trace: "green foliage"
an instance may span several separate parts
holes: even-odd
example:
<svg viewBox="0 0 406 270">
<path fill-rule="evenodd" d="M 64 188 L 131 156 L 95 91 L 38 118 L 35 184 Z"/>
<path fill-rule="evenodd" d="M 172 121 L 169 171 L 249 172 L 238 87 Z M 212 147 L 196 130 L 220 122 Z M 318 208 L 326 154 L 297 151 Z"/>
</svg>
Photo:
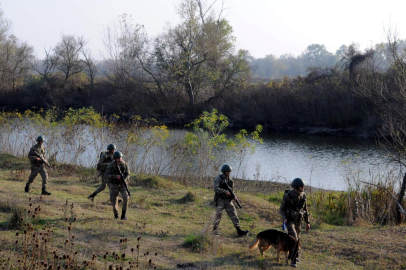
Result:
<svg viewBox="0 0 406 270">
<path fill-rule="evenodd" d="M 285 192 L 278 192 L 277 194 L 273 194 L 269 195 L 267 199 L 268 201 L 277 205 L 280 205 L 282 202 L 283 197 L 284 193 Z"/>
<path fill-rule="evenodd" d="M 193 131 L 185 133 L 184 142 L 191 155 L 197 156 L 199 163 L 199 175 L 203 176 L 207 175 L 208 167 L 212 168 L 216 166 L 220 157 L 214 154 L 218 149 L 224 151 L 222 148 L 226 145 L 226 150 L 239 157 L 240 165 L 248 152 L 253 153 L 255 150 L 255 143 L 262 143 L 262 139 L 259 138 L 259 135 L 262 131 L 262 126 L 258 125 L 255 130 L 249 136 L 247 131 L 243 129 L 233 138 L 228 138 L 224 132 L 224 130 L 228 127 L 229 123 L 228 118 L 224 115 L 218 114 L 218 110 L 214 109 L 210 112 L 203 112 L 200 116 L 187 126 L 192 128 Z"/>
<path fill-rule="evenodd" d="M 308 205 L 311 210 L 311 212 L 317 219 L 321 220 L 326 223 L 334 225 L 342 225 L 346 224 L 348 217 L 348 212 L 347 199 L 348 195 L 344 192 L 337 192 L 333 191 L 325 192 L 319 191 L 312 193 L 308 194 Z"/>
<path fill-rule="evenodd" d="M 106 122 L 105 121 L 100 114 L 95 111 L 92 107 L 88 108 L 83 108 L 75 110 L 76 109 L 69 108 L 69 110 L 65 112 L 64 113 L 63 121 L 60 123 L 69 127 L 76 125 L 83 124 L 92 126 L 99 127 L 105 126 Z"/>
<path fill-rule="evenodd" d="M 137 174 L 139 175 L 133 176 L 131 177 L 129 183 L 131 185 L 157 189 L 164 189 L 171 188 L 175 187 L 174 183 L 162 177 L 155 175 Z"/>
<path fill-rule="evenodd" d="M 7 222 L 8 229 L 17 230 L 23 229 L 22 228 L 24 224 L 24 219 L 23 219 L 26 215 L 26 211 L 24 211 L 24 208 L 20 205 L 14 205 L 11 210 L 11 216 Z"/>
<path fill-rule="evenodd" d="M 183 246 L 189 248 L 193 251 L 195 252 L 199 252 L 205 250 L 212 245 L 212 240 L 211 238 L 206 236 L 203 234 L 190 234 L 192 235 L 187 235 L 185 240 L 183 244 Z"/>
</svg>

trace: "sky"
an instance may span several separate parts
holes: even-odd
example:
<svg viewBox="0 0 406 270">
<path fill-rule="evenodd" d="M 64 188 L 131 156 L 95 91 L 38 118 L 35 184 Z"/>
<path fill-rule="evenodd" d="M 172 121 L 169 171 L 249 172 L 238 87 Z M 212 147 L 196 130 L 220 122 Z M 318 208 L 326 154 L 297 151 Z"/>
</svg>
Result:
<svg viewBox="0 0 406 270">
<path fill-rule="evenodd" d="M 234 30 L 237 48 L 248 50 L 256 59 L 271 54 L 278 56 L 288 53 L 298 56 L 310 45 L 315 43 L 325 45 L 328 51 L 335 53 L 340 46 L 358 43 L 362 49 L 368 48 L 377 43 L 385 42 L 385 29 L 392 28 L 397 30 L 400 38 L 406 38 L 406 17 L 404 13 L 406 6 L 406 1 L 402 0 L 373 1 L 355 0 L 349 1 L 323 0 L 225 0 L 223 15 L 230 23 Z M 44 50 L 54 47 L 60 40 L 62 34 L 69 35 L 83 36 L 88 42 L 88 46 L 96 56 L 103 49 L 102 34 L 106 26 L 118 20 L 122 14 L 131 15 L 134 23 L 143 25 L 149 36 L 155 36 L 163 32 L 167 24 L 175 25 L 180 21 L 175 7 L 183 0 L 0 0 L 0 6 L 6 18 L 12 22 L 12 31 L 15 36 L 33 46 L 36 55 L 41 58 L 45 55 Z M 221 7 L 221 0 L 218 0 L 215 7 L 218 11 Z"/>
</svg>

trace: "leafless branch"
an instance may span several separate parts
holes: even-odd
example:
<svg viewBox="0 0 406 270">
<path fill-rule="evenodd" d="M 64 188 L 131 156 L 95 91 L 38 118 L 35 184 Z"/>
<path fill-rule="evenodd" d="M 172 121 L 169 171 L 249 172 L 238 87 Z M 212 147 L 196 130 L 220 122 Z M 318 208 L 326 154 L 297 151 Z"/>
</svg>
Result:
<svg viewBox="0 0 406 270">
<path fill-rule="evenodd" d="M 362 181 L 359 181 L 365 184 L 372 185 L 385 190 L 389 193 L 391 194 L 391 195 L 395 200 L 398 206 L 400 212 L 404 214 L 405 216 L 406 214 L 406 212 L 405 211 L 399 203 L 394 195 L 386 188 L 379 185 L 366 182 Z"/>
</svg>

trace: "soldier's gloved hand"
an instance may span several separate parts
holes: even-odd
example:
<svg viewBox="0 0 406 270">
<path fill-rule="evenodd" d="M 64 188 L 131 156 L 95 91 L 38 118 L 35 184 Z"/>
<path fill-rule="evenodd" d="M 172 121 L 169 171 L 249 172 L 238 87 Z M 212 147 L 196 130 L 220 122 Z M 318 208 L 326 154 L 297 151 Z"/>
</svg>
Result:
<svg viewBox="0 0 406 270">
<path fill-rule="evenodd" d="M 38 157 L 36 157 L 37 161 L 41 161 L 42 160 Z"/>
<path fill-rule="evenodd" d="M 119 179 L 120 181 L 121 177 L 120 175 L 116 175 L 117 179 Z"/>
</svg>

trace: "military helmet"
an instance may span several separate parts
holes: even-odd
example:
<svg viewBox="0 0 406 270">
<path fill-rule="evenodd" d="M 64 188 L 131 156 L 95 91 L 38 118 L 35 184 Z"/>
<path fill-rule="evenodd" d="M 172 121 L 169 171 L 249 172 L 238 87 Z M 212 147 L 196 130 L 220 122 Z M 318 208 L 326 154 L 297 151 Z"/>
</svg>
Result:
<svg viewBox="0 0 406 270">
<path fill-rule="evenodd" d="M 117 151 L 113 153 L 113 159 L 116 159 L 124 157 L 123 156 L 123 154 L 119 151 Z"/>
<path fill-rule="evenodd" d="M 107 150 L 115 150 L 116 148 L 117 147 L 113 144 L 109 144 L 107 147 Z"/>
<path fill-rule="evenodd" d="M 221 169 L 221 172 L 224 172 L 222 173 L 227 172 L 231 172 L 232 171 L 232 167 L 230 165 L 226 164 L 224 164 Z"/>
<path fill-rule="evenodd" d="M 38 142 L 44 142 L 44 140 L 43 136 L 38 136 L 36 140 Z"/>
<path fill-rule="evenodd" d="M 305 182 L 300 178 L 295 178 L 292 182 L 291 186 L 296 189 L 300 187 L 304 187 L 305 186 Z"/>
</svg>

